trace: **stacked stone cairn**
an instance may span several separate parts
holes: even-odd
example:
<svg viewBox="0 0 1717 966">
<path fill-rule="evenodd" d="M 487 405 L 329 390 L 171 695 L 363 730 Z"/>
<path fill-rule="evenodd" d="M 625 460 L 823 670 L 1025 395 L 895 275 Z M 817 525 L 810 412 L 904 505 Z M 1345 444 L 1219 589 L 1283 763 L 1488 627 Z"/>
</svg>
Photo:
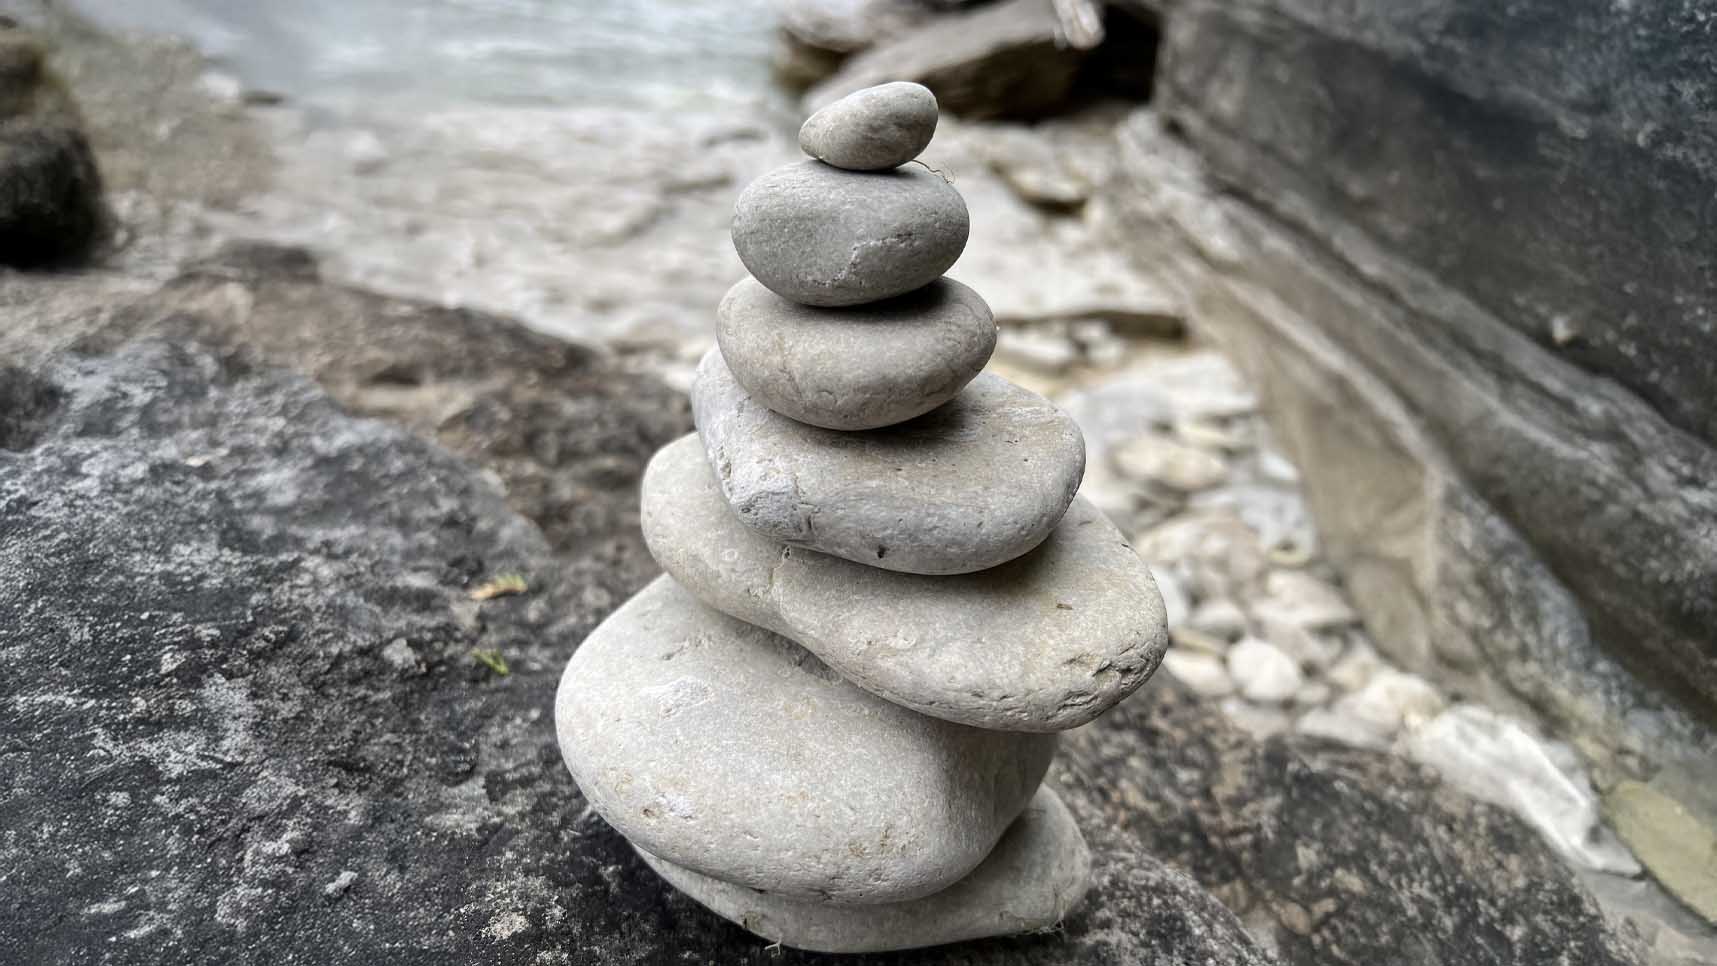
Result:
<svg viewBox="0 0 1717 966">
<path fill-rule="evenodd" d="M 934 96 L 920 85 L 895 83 L 860 91 L 810 117 L 799 138 L 810 159 L 763 175 L 738 198 L 731 234 L 751 277 L 735 285 L 719 307 L 718 347 L 702 360 L 692 394 L 696 431 L 658 452 L 642 481 L 643 533 L 664 574 L 615 612 L 570 659 L 557 696 L 556 724 L 565 760 L 591 804 L 665 880 L 711 910 L 774 942 L 819 951 L 863 953 L 1054 927 L 1086 894 L 1092 858 L 1066 806 L 1042 782 L 1061 731 L 1087 723 L 1137 689 L 1159 665 L 1168 641 L 1162 603 L 1148 570 L 1105 516 L 1076 495 L 1086 459 L 1080 429 L 1045 399 L 982 370 L 995 346 L 995 323 L 982 297 L 944 275 L 968 241 L 969 212 L 951 183 L 914 159 L 928 145 L 939 117 Z"/>
</svg>

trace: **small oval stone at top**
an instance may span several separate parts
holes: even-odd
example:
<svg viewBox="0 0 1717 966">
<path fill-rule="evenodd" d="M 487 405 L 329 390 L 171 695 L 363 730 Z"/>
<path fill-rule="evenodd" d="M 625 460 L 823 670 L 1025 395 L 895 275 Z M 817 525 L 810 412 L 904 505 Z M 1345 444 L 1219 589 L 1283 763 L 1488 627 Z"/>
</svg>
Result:
<svg viewBox="0 0 1717 966">
<path fill-rule="evenodd" d="M 840 168 L 863 171 L 890 169 L 913 160 L 928 146 L 934 134 L 939 116 L 936 98 L 928 88 L 912 82 L 893 82 L 859 90 L 818 110 L 800 127 L 799 144 L 807 155 Z"/>
</svg>

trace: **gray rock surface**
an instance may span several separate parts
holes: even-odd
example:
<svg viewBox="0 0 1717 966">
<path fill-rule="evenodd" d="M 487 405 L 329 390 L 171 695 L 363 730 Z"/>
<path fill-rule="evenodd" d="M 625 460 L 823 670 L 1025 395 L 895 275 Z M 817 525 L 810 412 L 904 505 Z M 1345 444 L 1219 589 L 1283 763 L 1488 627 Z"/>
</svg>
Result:
<svg viewBox="0 0 1717 966">
<path fill-rule="evenodd" d="M 1532 709 L 1590 759 L 1600 788 L 1687 766 L 1717 780 L 1717 504 L 1712 316 L 1717 142 L 1703 118 L 1717 100 L 1713 46 L 1695 39 L 1684 7 L 1535 2 L 1506 6 L 1459 0 L 1383 10 L 1278 0 L 1180 4 L 1168 21 L 1160 105 L 1197 159 L 1177 176 L 1152 162 L 1172 154 L 1150 138 L 1123 165 L 1126 195 L 1151 199 L 1129 235 L 1179 237 L 1181 253 L 1142 252 L 1153 267 L 1170 268 L 1262 392 L 1275 429 L 1302 472 L 1321 532 L 1380 647 L 1415 671 L 1496 704 Z"/>
<path fill-rule="evenodd" d="M 1077 490 L 1084 468 L 1084 439 L 1075 423 L 1043 398 L 985 372 L 948 403 L 917 420 L 863 433 L 842 433 L 809 426 L 778 415 L 750 397 L 733 378 L 717 349 L 704 357 L 692 395 L 694 420 L 727 500 L 744 523 L 771 538 L 884 569 L 923 574 L 964 574 L 1000 565 L 1036 547 L 1058 523 Z"/>
<path fill-rule="evenodd" d="M 887 170 L 914 160 L 930 143 L 935 131 L 939 113 L 935 96 L 926 86 L 899 80 L 856 91 L 815 112 L 801 126 L 798 139 L 802 151 L 814 158 L 839 168 L 860 171 Z"/>
<path fill-rule="evenodd" d="M 947 889 L 919 900 L 851 908 L 787 898 L 706 877 L 645 853 L 641 857 L 667 881 L 713 911 L 766 939 L 801 950 L 849 953 L 898 950 L 1053 928 L 1083 899 L 1089 884 L 1092 857 L 1070 813 L 1054 792 L 1044 786 L 1038 792 L 985 861 L 967 877 Z"/>
<path fill-rule="evenodd" d="M 881 428 L 922 415 L 952 398 L 984 368 L 996 346 L 997 330 L 988 306 L 975 290 L 943 277 L 916 291 L 886 301 L 840 309 L 824 309 L 801 305 L 776 295 L 754 279 L 744 279 L 730 290 L 718 309 L 717 341 L 734 378 L 767 407 L 801 422 L 837 431 Z"/>
<path fill-rule="evenodd" d="M 0 264 L 24 267 L 42 266 L 87 255 L 107 231 L 101 178 L 74 101 L 61 80 L 46 67 L 46 54 L 37 40 L 25 30 L 0 25 L 0 184 L 6 189 L 0 193 Z"/>
<path fill-rule="evenodd" d="M 836 74 L 806 93 L 806 107 L 814 111 L 854 91 L 889 81 L 913 81 L 932 89 L 943 110 L 971 118 L 1043 116 L 1065 103 L 1087 54 L 1059 41 L 1060 25 L 1051 0 L 1008 0 L 945 15 L 853 56 Z"/>
<path fill-rule="evenodd" d="M 59 319 L 70 332 L 183 331 L 217 343 L 210 349 L 148 341 L 87 362 L 40 350 L 68 336 L 29 305 L 2 334 L 14 365 L 0 370 L 0 648 L 10 669 L 0 716 L 31 736 L 0 739 L 0 863 L 9 884 L 0 925 L 0 962 L 254 966 L 382 960 L 403 965 L 653 963 L 670 956 L 759 965 L 813 961 L 774 950 L 667 888 L 588 806 L 559 759 L 548 709 L 568 651 L 638 584 L 608 553 L 622 544 L 637 502 L 620 454 L 653 451 L 652 427 L 684 419 L 673 392 L 574 354 L 555 358 L 541 336 L 507 321 L 329 287 L 260 252 L 169 286 L 151 312 Z M 1060 933 L 970 944 L 872 962 L 939 964 L 1101 964 L 1160 955 L 1247 966 L 1264 962 L 1231 915 L 1200 889 L 1106 829 L 1094 804 L 1068 800 L 1098 853 L 1103 909 L 1085 903 Z M 455 399 L 470 397 L 473 409 L 441 431 L 476 467 L 387 424 L 351 417 L 303 380 L 270 372 L 258 355 L 314 369 L 349 402 L 432 431 Z M 567 475 L 584 493 L 510 499 L 556 535 L 552 544 L 504 504 L 492 480 L 521 481 Z M 414 387 L 370 377 L 389 338 L 420 368 Z M 523 573 L 528 592 L 477 603 L 468 592 L 495 573 Z M 112 291 L 100 278 L 66 275 L 56 305 Z M 255 295 L 254 327 L 218 296 Z M 510 670 L 501 678 L 471 657 L 471 650 L 497 651 Z M 1150 939 L 1117 925 L 1151 920 Z"/>
<path fill-rule="evenodd" d="M 844 306 L 885 299 L 917 289 L 941 276 L 959 258 L 969 235 L 969 215 L 962 197 L 942 176 L 917 166 L 877 172 L 847 172 L 813 159 L 775 169 L 750 183 L 736 201 L 731 236 L 739 257 L 751 274 L 777 294 L 805 305 Z"/>
<path fill-rule="evenodd" d="M 784 897 L 846 904 L 909 901 L 945 889 L 977 867 L 1033 795 L 1055 751 L 1055 737 L 978 730 L 918 714 L 855 687 L 795 643 L 710 609 L 665 575 L 620 607 L 582 644 L 566 669 L 555 705 L 555 724 L 566 763 L 595 810 L 635 845 L 678 866 Z"/>
<path fill-rule="evenodd" d="M 628 591 L 574 542 L 553 553 L 469 465 L 384 424 L 349 418 L 303 382 L 259 370 L 241 357 L 150 343 L 95 361 L 58 360 L 5 371 L 6 399 L 38 399 L 0 448 L 0 648 L 11 670 L 0 710 L 31 736 L 0 745 L 0 864 L 13 884 L 0 925 L 0 961 L 243 966 L 384 959 L 401 965 L 651 963 L 671 957 L 758 965 L 822 961 L 765 944 L 665 886 L 591 809 L 561 765 L 546 712 L 568 648 Z M 1194 873 L 1270 932 L 1295 963 L 1373 964 L 1448 925 L 1479 940 L 1440 952 L 1454 966 L 1564 964 L 1571 949 L 1595 966 L 1638 962 L 1563 866 L 1519 820 L 1444 790 L 1426 773 L 1391 759 L 1287 740 L 1260 746 L 1162 681 L 1063 742 L 1058 785 L 1092 852 L 1092 891 L 1056 931 L 859 960 L 868 964 L 1038 966 L 1128 963 L 1257 966 L 1269 961 L 1210 893 L 1150 855 L 1153 850 Z M 472 582 L 504 569 L 528 574 L 531 592 L 477 604 L 466 597 Z M 470 647 L 500 649 L 512 672 L 500 679 L 468 657 Z M 615 515 L 629 498 L 597 490 L 586 501 Z M 1363 887 L 1328 915 L 1321 889 Z M 547 430 L 555 415 L 534 409 L 525 420 Z M 276 325 L 311 325 L 282 312 Z"/>
<path fill-rule="evenodd" d="M 790 548 L 743 525 L 729 509 L 697 438 L 690 435 L 659 452 L 646 472 L 643 488 L 643 528 L 652 554 L 677 581 L 712 607 L 791 638 L 811 650 L 850 681 L 899 705 L 976 727 L 1033 731 L 1061 730 L 1085 724 L 1137 689 L 1158 666 L 1169 643 L 1163 607 L 1147 568 L 1112 524 L 1089 504 L 1078 498 L 1043 544 L 1021 558 L 980 573 L 960 576 L 925 576 L 892 572 L 807 550 Z"/>
</svg>

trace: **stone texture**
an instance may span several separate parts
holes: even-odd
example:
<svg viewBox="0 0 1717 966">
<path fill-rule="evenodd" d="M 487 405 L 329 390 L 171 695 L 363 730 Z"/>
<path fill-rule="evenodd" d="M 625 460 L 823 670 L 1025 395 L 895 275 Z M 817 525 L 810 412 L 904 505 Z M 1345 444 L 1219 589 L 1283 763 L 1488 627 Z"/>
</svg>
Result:
<svg viewBox="0 0 1717 966">
<path fill-rule="evenodd" d="M 23 30 L 0 25 L 0 182 L 6 189 L 0 196 L 0 264 L 24 267 L 48 265 L 87 255 L 107 231 L 101 177 L 74 101 L 61 80 L 46 68 L 46 54 L 34 36 Z"/>
<path fill-rule="evenodd" d="M 935 96 L 924 86 L 909 82 L 890 82 L 854 92 L 813 113 L 800 128 L 798 139 L 802 151 L 814 158 L 839 168 L 860 171 L 886 170 L 914 160 L 929 144 L 935 132 L 939 112 Z"/>
<path fill-rule="evenodd" d="M 745 524 L 774 539 L 885 569 L 924 574 L 969 573 L 1004 564 L 1037 546 L 1058 523 L 1077 489 L 1084 467 L 1083 439 L 1076 424 L 1048 402 L 993 375 L 981 374 L 949 403 L 914 421 L 864 433 L 841 433 L 811 427 L 776 414 L 749 397 L 731 376 L 718 350 L 704 358 L 693 393 L 694 420 L 728 502 Z"/>
<path fill-rule="evenodd" d="M 942 16 L 853 57 L 835 75 L 812 89 L 805 97 L 807 109 L 816 110 L 856 90 L 891 81 L 914 81 L 932 90 L 944 111 L 974 118 L 1006 116 L 1041 116 L 1060 106 L 1070 94 L 1085 52 L 1058 43 L 1059 22 L 1050 0 L 1006 0 L 1000 3 Z"/>
<path fill-rule="evenodd" d="M 1055 737 L 982 731 L 918 714 L 855 687 L 795 643 L 709 608 L 665 575 L 623 605 L 581 645 L 566 669 L 555 704 L 555 722 L 566 763 L 595 810 L 638 848 L 691 870 L 784 897 L 839 903 L 881 903 L 917 899 L 946 888 L 978 866 L 1034 793 L 1055 750 Z"/>
<path fill-rule="evenodd" d="M 953 397 L 981 371 L 996 347 L 997 330 L 989 309 L 976 291 L 944 277 L 919 290 L 886 301 L 842 309 L 823 309 L 800 305 L 776 295 L 754 279 L 741 280 L 729 292 L 719 307 L 717 336 L 721 351 L 735 379 L 768 408 L 801 422 L 834 430 L 866 430 L 891 425 L 926 413 Z"/>
<path fill-rule="evenodd" d="M 960 193 L 940 175 L 918 166 L 875 172 L 847 172 L 813 159 L 780 167 L 756 179 L 740 194 L 733 213 L 732 238 L 738 256 L 754 277 L 777 294 L 808 306 L 845 306 L 880 300 L 912 291 L 938 278 L 959 258 L 969 235 L 969 214 Z"/>
<path fill-rule="evenodd" d="M 1076 499 L 1052 534 L 1032 552 L 997 568 L 962 576 L 925 576 L 887 571 L 808 550 L 790 548 L 746 527 L 731 513 L 695 435 L 662 449 L 651 464 L 643 483 L 643 526 L 652 554 L 678 582 L 717 610 L 798 641 L 852 682 L 894 703 L 974 727 L 1031 731 L 1062 730 L 1088 722 L 1131 693 L 1155 670 L 1167 646 L 1163 608 L 1147 569 L 1117 530 L 1090 505 Z"/>
<path fill-rule="evenodd" d="M 547 355 L 544 337 L 501 319 L 387 299 L 320 283 L 268 249 L 179 281 L 148 302 L 166 315 L 115 308 L 89 319 L 26 310 L 3 333 L 13 367 L 0 368 L 0 647 L 12 669 L 0 716 L 28 728 L 30 744 L 0 740 L 0 863 L 12 885 L 0 923 L 0 962 L 262 966 L 282 961 L 465 964 L 653 963 L 675 954 L 713 962 L 798 963 L 672 892 L 589 807 L 560 762 L 547 710 L 567 652 L 638 584 L 606 554 L 625 537 L 637 504 L 618 454 L 653 451 L 652 427 L 683 425 L 683 403 L 664 387 L 575 353 Z M 1231 915 L 1193 883 L 1140 852 L 1136 837 L 1110 832 L 1093 800 L 1068 799 L 1092 835 L 1103 908 L 1085 903 L 1060 931 L 896 957 L 897 963 L 1099 964 L 1162 955 L 1246 966 L 1265 962 Z M 510 420 L 454 417 L 441 431 L 475 466 L 381 422 L 352 418 L 302 379 L 271 373 L 258 357 L 300 363 L 364 408 L 433 431 L 452 400 L 470 396 L 476 414 L 523 401 Z M 215 343 L 210 349 L 157 342 L 109 347 L 112 357 L 73 360 L 43 349 L 75 334 L 178 330 Z M 493 480 L 527 480 L 562 473 L 590 487 L 572 503 L 510 497 L 556 536 L 552 544 L 504 504 Z M 391 343 L 421 371 L 420 393 L 366 377 Z M 528 592 L 477 603 L 468 592 L 492 573 L 525 574 Z M 62 306 L 114 289 L 97 277 L 57 276 Z M 499 652 L 511 671 L 501 678 L 470 657 L 472 648 Z M 243 291 L 256 298 L 249 317 L 213 296 Z M 1150 937 L 1119 925 L 1152 921 Z M 577 506 L 578 528 L 556 518 Z"/>
<path fill-rule="evenodd" d="M 1150 851 L 1185 869 L 1224 900 L 1272 947 L 1283 966 L 1375 966 L 1380 963 L 1435 963 L 1441 966 L 1552 966 L 1644 963 L 1633 930 L 1612 926 L 1572 869 L 1526 824 L 1504 809 L 1474 801 L 1439 781 L 1435 772 L 1390 754 L 1340 747 L 1320 740 L 1282 735 L 1256 742 L 1163 674 L 1145 689 L 1093 725 L 1066 734 L 1052 779 L 1071 802 L 1080 790 L 1101 788 L 1117 826 L 1140 836 Z"/>
<path fill-rule="evenodd" d="M 645 853 L 643 859 L 670 883 L 711 910 L 765 938 L 798 949 L 844 953 L 900 950 L 1055 927 L 1082 899 L 1089 884 L 1091 856 L 1071 815 L 1053 791 L 1042 787 L 981 866 L 952 887 L 919 900 L 859 907 L 845 907 L 788 898 L 709 878 Z"/>
<path fill-rule="evenodd" d="M 1194 308 L 1259 386 L 1275 435 L 1301 472 L 1319 534 L 1378 646 L 1406 668 L 1490 704 L 1542 716 L 1552 732 L 1572 737 L 1600 774 L 1646 776 L 1666 758 L 1705 757 L 1716 747 L 1702 635 L 1717 622 L 1697 616 L 1713 598 L 1696 590 L 1717 563 L 1712 490 L 1692 482 L 1717 472 L 1712 451 L 1621 388 L 1545 350 L 1447 285 L 1288 190 L 1268 189 L 1281 205 L 1266 211 L 1248 194 L 1219 193 L 1202 163 L 1143 114 L 1125 127 L 1127 218 L 1137 237 L 1158 239 L 1139 254 L 1182 281 Z"/>
</svg>

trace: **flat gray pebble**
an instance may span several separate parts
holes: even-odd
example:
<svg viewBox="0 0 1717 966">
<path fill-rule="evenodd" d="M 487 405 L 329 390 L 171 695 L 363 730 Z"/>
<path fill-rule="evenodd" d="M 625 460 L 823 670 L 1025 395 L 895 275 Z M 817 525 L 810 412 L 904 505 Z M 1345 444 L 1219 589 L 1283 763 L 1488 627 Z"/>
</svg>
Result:
<svg viewBox="0 0 1717 966">
<path fill-rule="evenodd" d="M 779 168 L 754 180 L 737 198 L 731 234 L 738 255 L 752 275 L 777 294 L 805 305 L 842 306 L 881 300 L 915 290 L 943 275 L 961 255 L 969 236 L 969 214 L 963 198 L 943 177 L 916 166 L 877 172 L 848 172 L 812 159 Z"/>
<path fill-rule="evenodd" d="M 908 949 L 1050 928 L 1066 917 L 1083 899 L 1091 881 L 1091 853 L 1065 804 L 1046 786 L 1039 791 L 990 856 L 974 872 L 946 890 L 915 901 L 847 907 L 791 899 L 741 887 L 687 870 L 640 850 L 641 857 L 669 883 L 710 910 L 773 942 L 815 952 L 854 953 Z"/>
<path fill-rule="evenodd" d="M 850 681 L 897 704 L 974 727 L 1026 731 L 1059 731 L 1087 723 L 1135 691 L 1156 670 L 1169 644 L 1164 608 L 1150 573 L 1114 525 L 1089 503 L 1077 498 L 1049 538 L 1025 556 L 980 574 L 928 576 L 887 571 L 777 542 L 742 525 L 727 505 L 697 437 L 689 435 L 659 451 L 645 472 L 642 488 L 642 527 L 652 555 L 682 586 L 719 611 L 775 631 L 805 646 Z"/>
<path fill-rule="evenodd" d="M 882 429 L 838 433 L 783 417 L 750 396 L 735 380 L 717 349 L 703 359 L 692 392 L 694 421 L 728 502 L 743 523 L 774 539 L 884 569 L 923 574 L 966 574 L 1000 565 L 1033 549 L 1055 528 L 1073 498 L 1084 472 L 1084 441 L 1077 424 L 1043 398 L 987 372 L 979 375 L 949 402 L 919 418 Z"/>
<path fill-rule="evenodd" d="M 916 291 L 881 302 L 846 308 L 816 308 L 786 300 L 750 277 L 735 285 L 719 305 L 718 343 L 734 377 L 759 400 L 777 412 L 812 425 L 841 431 L 879 428 L 919 416 L 952 398 L 983 369 L 996 345 L 997 331 L 989 307 L 975 291 L 951 279 L 941 278 Z"/>
<path fill-rule="evenodd" d="M 805 121 L 799 132 L 799 145 L 806 154 L 840 168 L 861 171 L 886 170 L 912 161 L 928 146 L 936 130 L 939 114 L 936 98 L 929 89 L 919 84 L 905 81 L 882 84 L 856 91 L 820 109 Z"/>
<path fill-rule="evenodd" d="M 980 863 L 1033 795 L 1054 753 L 1055 737 L 984 731 L 917 714 L 853 686 L 796 643 L 708 608 L 665 575 L 627 602 L 585 640 L 566 667 L 556 698 L 556 726 L 565 762 L 594 809 L 630 841 L 651 853 L 715 878 L 789 897 L 837 903 L 895 902 L 921 897 L 951 886 Z"/>
</svg>

